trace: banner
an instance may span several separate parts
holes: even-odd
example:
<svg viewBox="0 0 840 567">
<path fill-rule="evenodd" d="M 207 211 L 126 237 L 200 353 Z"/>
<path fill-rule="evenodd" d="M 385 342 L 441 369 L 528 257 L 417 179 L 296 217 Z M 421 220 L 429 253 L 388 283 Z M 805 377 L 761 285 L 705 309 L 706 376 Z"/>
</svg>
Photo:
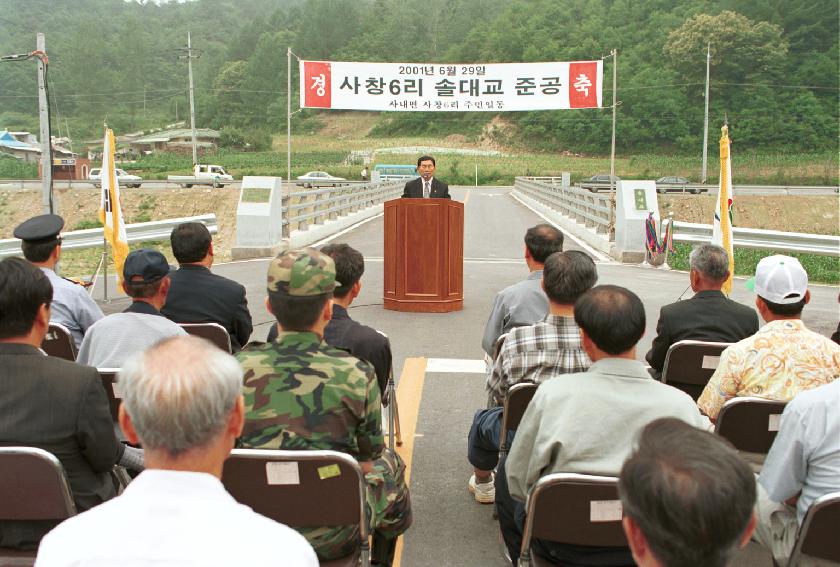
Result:
<svg viewBox="0 0 840 567">
<path fill-rule="evenodd" d="M 711 243 L 723 247 L 727 252 L 729 259 L 729 276 L 721 290 L 728 296 L 731 290 L 735 266 L 731 210 L 733 202 L 732 193 L 732 177 L 730 153 L 730 140 L 728 134 L 728 126 L 724 125 L 721 130 L 720 147 L 720 176 L 718 197 L 715 210 Z"/>
<path fill-rule="evenodd" d="M 103 153 L 101 173 L 101 188 L 99 218 L 102 224 L 105 238 L 111 246 L 119 283 L 123 281 L 123 266 L 128 253 L 127 238 L 121 208 L 121 201 L 118 180 L 115 169 L 115 137 L 111 129 L 106 129 L 103 147 Z"/>
<path fill-rule="evenodd" d="M 490 111 L 496 112 L 594 108 L 602 108 L 603 60 L 595 61 L 485 64 L 379 63 L 300 61 L 300 108 L 345 109 L 379 111 Z"/>
</svg>

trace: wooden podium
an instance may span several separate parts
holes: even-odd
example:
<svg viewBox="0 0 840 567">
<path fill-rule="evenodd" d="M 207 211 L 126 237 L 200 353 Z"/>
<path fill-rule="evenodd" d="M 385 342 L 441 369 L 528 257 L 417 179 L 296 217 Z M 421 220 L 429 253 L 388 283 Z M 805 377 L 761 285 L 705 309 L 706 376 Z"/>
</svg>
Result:
<svg viewBox="0 0 840 567">
<path fill-rule="evenodd" d="M 395 311 L 443 313 L 461 310 L 463 305 L 463 203 L 447 199 L 420 199 L 400 198 L 384 203 L 384 308 Z"/>
</svg>

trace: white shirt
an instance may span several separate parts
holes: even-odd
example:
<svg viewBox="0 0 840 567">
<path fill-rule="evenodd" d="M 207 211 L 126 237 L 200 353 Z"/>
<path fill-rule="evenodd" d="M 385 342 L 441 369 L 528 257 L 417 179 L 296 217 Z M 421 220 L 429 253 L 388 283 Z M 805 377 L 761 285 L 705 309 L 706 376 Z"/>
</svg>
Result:
<svg viewBox="0 0 840 567">
<path fill-rule="evenodd" d="M 78 363 L 101 368 L 121 368 L 126 360 L 134 353 L 145 350 L 161 340 L 173 336 L 187 334 L 180 326 L 162 316 L 142 313 L 128 313 L 124 312 L 109 315 L 98 321 L 87 331 L 81 345 L 77 358 Z"/>
<path fill-rule="evenodd" d="M 808 509 L 817 498 L 832 492 L 840 491 L 840 404 L 840 378 L 829 384 L 801 392 L 786 406 L 780 421 L 779 431 L 765 461 L 759 480 L 773 501 L 782 502 L 801 492 L 797 505 L 797 521 L 801 524 Z"/>
<path fill-rule="evenodd" d="M 45 536 L 41 543 L 36 561 L 37 567 L 88 567 L 111 566 L 132 567 L 207 566 L 211 567 L 250 566 L 319 567 L 316 555 L 306 540 L 294 530 L 258 514 L 233 500 L 216 477 L 205 473 L 146 470 L 131 483 L 122 495 L 62 523 Z"/>
<path fill-rule="evenodd" d="M 52 269 L 41 267 L 40 269 L 46 274 L 53 287 L 53 299 L 50 306 L 51 322 L 62 324 L 70 331 L 77 349 L 80 348 L 84 334 L 94 323 L 104 317 L 103 312 L 82 286 L 73 283 L 57 275 Z"/>
</svg>

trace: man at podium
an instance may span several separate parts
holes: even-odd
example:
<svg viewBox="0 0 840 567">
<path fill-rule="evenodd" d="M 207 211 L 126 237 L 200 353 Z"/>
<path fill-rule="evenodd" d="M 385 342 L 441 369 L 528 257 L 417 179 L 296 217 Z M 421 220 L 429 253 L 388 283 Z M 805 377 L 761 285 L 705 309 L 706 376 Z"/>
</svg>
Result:
<svg viewBox="0 0 840 567">
<path fill-rule="evenodd" d="M 435 160 L 432 156 L 424 155 L 417 159 L 417 170 L 419 177 L 408 182 L 405 186 L 402 198 L 443 198 L 450 199 L 451 197 L 448 191 L 448 185 L 440 181 L 434 177 L 436 166 Z"/>
</svg>

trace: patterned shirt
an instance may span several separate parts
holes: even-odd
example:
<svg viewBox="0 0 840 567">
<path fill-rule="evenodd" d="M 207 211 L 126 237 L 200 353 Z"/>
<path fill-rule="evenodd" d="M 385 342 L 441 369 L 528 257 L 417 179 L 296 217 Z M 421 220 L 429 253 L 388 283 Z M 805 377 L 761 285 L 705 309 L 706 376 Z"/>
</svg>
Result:
<svg viewBox="0 0 840 567">
<path fill-rule="evenodd" d="M 344 351 L 328 345 L 316 334 L 311 332 L 281 332 L 275 341 L 236 354 L 244 370 L 245 423 L 241 439 L 243 446 L 249 448 L 302 450 L 313 449 L 342 451 L 362 462 L 379 458 L 384 450 L 384 441 L 381 428 L 381 401 L 373 367 Z"/>
<path fill-rule="evenodd" d="M 573 317 L 548 315 L 544 320 L 533 325 L 514 329 L 508 333 L 487 381 L 487 389 L 496 405 L 502 405 L 507 391 L 512 385 L 524 381 L 539 383 L 560 374 L 586 371 L 592 363 L 582 347 L 579 328 L 574 321 Z"/>
<path fill-rule="evenodd" d="M 798 392 L 829 383 L 840 375 L 840 347 L 824 336 L 808 330 L 799 319 L 783 319 L 767 323 L 754 335 L 732 345 L 723 351 L 718 367 L 698 400 L 698 407 L 712 419 L 716 419 L 721 408 L 727 400 L 737 396 L 752 396 L 789 402 Z"/>
</svg>

